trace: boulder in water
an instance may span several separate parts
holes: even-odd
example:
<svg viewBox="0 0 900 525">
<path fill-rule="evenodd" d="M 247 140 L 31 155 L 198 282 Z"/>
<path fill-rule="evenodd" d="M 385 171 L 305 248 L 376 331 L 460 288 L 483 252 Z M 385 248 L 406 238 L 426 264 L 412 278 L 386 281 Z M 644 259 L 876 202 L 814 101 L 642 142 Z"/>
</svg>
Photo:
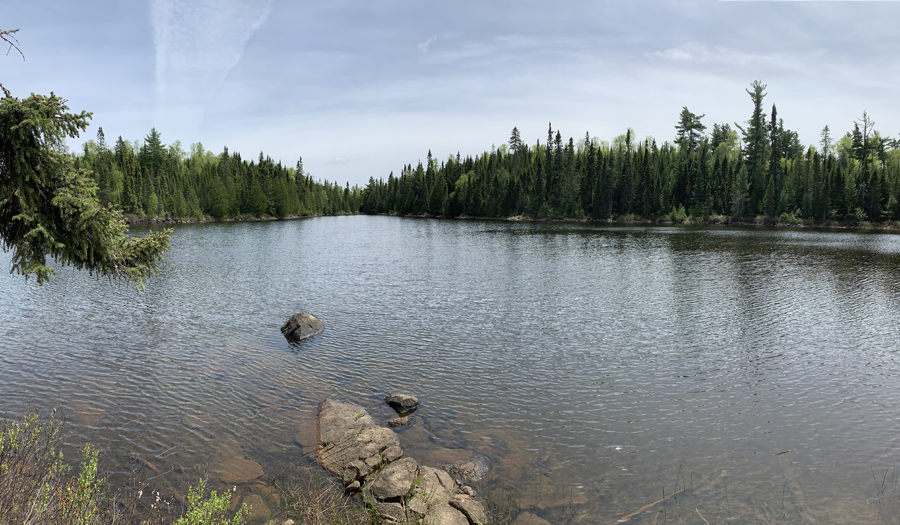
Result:
<svg viewBox="0 0 900 525">
<path fill-rule="evenodd" d="M 323 331 L 324 327 L 323 323 L 314 315 L 308 312 L 303 312 L 295 314 L 281 327 L 281 331 L 284 336 L 296 340 L 302 340 L 313 336 Z"/>
</svg>

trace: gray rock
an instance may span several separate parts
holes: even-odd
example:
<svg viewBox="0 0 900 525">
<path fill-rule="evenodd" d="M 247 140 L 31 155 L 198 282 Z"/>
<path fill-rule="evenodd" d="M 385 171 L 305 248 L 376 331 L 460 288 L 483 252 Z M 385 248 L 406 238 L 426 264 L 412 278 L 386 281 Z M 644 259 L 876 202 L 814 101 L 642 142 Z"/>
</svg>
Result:
<svg viewBox="0 0 900 525">
<path fill-rule="evenodd" d="M 403 452 L 399 445 L 390 447 L 384 450 L 383 454 L 387 462 L 391 462 L 395 461 L 403 456 Z"/>
<path fill-rule="evenodd" d="M 295 314 L 281 327 L 281 331 L 284 336 L 297 340 L 301 340 L 316 335 L 324 330 L 324 325 L 316 316 L 308 312 L 303 312 Z"/>
<path fill-rule="evenodd" d="M 417 398 L 409 395 L 401 394 L 394 394 L 386 397 L 385 402 L 392 408 L 402 415 L 409 414 L 415 411 L 419 407 L 419 402 Z"/>
<path fill-rule="evenodd" d="M 429 506 L 424 495 L 420 492 L 415 492 L 412 498 L 407 501 L 405 507 L 407 521 L 411 523 L 419 523 L 424 517 L 428 511 Z"/>
<path fill-rule="evenodd" d="M 513 523 L 513 525 L 550 525 L 550 523 L 534 514 L 529 512 L 522 512 Z"/>
<path fill-rule="evenodd" d="M 319 405 L 317 424 L 317 461 L 326 471 L 341 478 L 345 486 L 351 485 L 354 481 L 366 478 L 374 468 L 400 457 L 402 453 L 397 435 L 390 429 L 376 426 L 374 420 L 359 406 L 327 399 Z"/>
<path fill-rule="evenodd" d="M 487 522 L 487 517 L 483 506 L 477 501 L 466 495 L 459 494 L 451 498 L 449 504 L 456 509 L 463 513 L 471 524 L 485 525 Z"/>
<path fill-rule="evenodd" d="M 405 427 L 410 425 L 411 421 L 411 417 L 407 415 L 408 416 L 402 416 L 392 419 L 388 422 L 388 426 L 393 428 L 400 427 Z"/>
<path fill-rule="evenodd" d="M 440 503 L 448 503 L 451 497 L 456 491 L 457 485 L 450 476 L 446 472 L 429 467 L 423 466 L 419 466 L 419 472 L 420 484 L 418 491 L 422 492 L 425 500 L 429 505 Z"/>
<path fill-rule="evenodd" d="M 389 464 L 368 484 L 368 488 L 375 497 L 379 499 L 391 499 L 406 495 L 410 492 L 417 475 L 418 466 L 415 460 L 411 458 L 404 458 Z"/>
<path fill-rule="evenodd" d="M 374 508 L 376 513 L 382 521 L 391 520 L 397 522 L 405 522 L 405 514 L 403 506 L 399 503 L 375 501 Z"/>
<path fill-rule="evenodd" d="M 476 497 L 476 493 L 474 489 L 468 486 L 461 486 L 459 490 L 460 493 L 465 494 L 471 497 Z"/>
<path fill-rule="evenodd" d="M 328 399 L 320 403 L 318 407 L 316 431 L 317 443 L 320 445 L 332 442 L 351 430 L 358 431 L 363 428 L 376 426 L 375 420 L 362 408 L 357 405 Z"/>
<path fill-rule="evenodd" d="M 429 509 L 422 522 L 425 525 L 469 525 L 469 522 L 463 514 L 449 505 L 444 503 L 435 505 Z"/>
</svg>

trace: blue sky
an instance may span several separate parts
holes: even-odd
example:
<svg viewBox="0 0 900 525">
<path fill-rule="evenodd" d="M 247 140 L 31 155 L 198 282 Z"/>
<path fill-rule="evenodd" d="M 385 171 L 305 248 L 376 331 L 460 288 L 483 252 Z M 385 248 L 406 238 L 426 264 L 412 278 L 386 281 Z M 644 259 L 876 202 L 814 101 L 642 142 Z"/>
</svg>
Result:
<svg viewBox="0 0 900 525">
<path fill-rule="evenodd" d="M 53 91 L 69 100 L 71 109 L 93 111 L 93 124 L 82 138 L 93 138 L 100 125 L 108 138 L 142 139 L 155 125 L 165 142 L 200 143 L 218 153 L 224 145 L 254 159 L 261 151 L 292 166 L 301 154 L 306 168 L 317 178 L 362 184 L 425 158 L 429 148 L 440 160 L 458 152 L 474 155 L 507 141 L 514 125 L 529 144 L 545 139 L 549 122 L 566 137 L 590 135 L 608 141 L 632 127 L 639 138 L 651 135 L 660 142 L 671 139 L 681 106 L 704 115 L 704 124 L 746 122 L 752 109 L 745 89 L 756 78 L 768 85 L 767 112 L 774 102 L 787 127 L 799 132 L 803 143 L 816 143 L 821 128 L 828 123 L 836 136 L 849 130 L 865 109 L 883 135 L 897 137 L 900 127 L 900 107 L 897 103 L 900 2 L 760 1 L 571 1 L 560 5 L 526 0 L 485 2 L 370 1 L 289 2 L 281 0 L 157 0 L 125 2 L 31 0 L 4 4 L 1 28 L 16 29 L 25 60 L 13 52 L 0 60 L 0 81 L 17 96 Z"/>
</svg>

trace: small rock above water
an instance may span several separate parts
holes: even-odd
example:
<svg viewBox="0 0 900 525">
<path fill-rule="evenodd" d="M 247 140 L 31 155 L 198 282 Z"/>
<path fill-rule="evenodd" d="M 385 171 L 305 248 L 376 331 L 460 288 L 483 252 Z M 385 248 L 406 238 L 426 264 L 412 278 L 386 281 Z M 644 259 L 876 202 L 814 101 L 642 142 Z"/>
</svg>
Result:
<svg viewBox="0 0 900 525">
<path fill-rule="evenodd" d="M 394 394 L 386 397 L 385 401 L 389 406 L 395 410 L 401 415 L 408 415 L 415 411 L 419 405 L 418 399 L 414 396 L 402 394 Z"/>
<path fill-rule="evenodd" d="M 303 312 L 295 314 L 281 327 L 281 331 L 284 336 L 292 339 L 299 340 L 305 339 L 316 335 L 324 330 L 324 324 L 314 315 L 308 312 Z"/>
</svg>

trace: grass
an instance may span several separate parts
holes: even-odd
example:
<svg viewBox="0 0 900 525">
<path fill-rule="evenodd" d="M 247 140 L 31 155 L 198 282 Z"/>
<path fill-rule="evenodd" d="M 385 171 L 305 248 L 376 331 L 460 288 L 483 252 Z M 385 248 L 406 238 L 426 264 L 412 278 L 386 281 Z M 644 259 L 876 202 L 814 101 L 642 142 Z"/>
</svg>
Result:
<svg viewBox="0 0 900 525">
<path fill-rule="evenodd" d="M 360 503 L 346 496 L 338 480 L 311 467 L 304 469 L 290 480 L 284 479 L 276 480 L 275 485 L 281 500 L 281 511 L 285 519 L 293 519 L 297 524 L 318 525 L 368 525 L 376 523 L 374 516 Z"/>
</svg>

